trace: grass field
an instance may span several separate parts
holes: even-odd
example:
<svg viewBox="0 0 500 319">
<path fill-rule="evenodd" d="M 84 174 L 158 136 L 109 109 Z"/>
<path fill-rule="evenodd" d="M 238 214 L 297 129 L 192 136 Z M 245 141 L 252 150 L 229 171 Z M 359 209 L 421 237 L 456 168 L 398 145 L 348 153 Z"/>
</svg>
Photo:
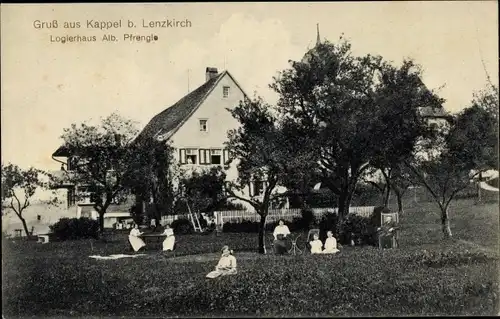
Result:
<svg viewBox="0 0 500 319">
<path fill-rule="evenodd" d="M 207 316 L 347 316 L 448 315 L 498 315 L 498 244 L 499 224 L 498 203 L 475 205 L 470 201 L 456 201 L 451 208 L 453 240 L 442 242 L 438 211 L 433 204 L 421 204 L 408 210 L 400 218 L 402 229 L 399 249 L 380 251 L 374 248 L 362 247 L 347 247 L 337 256 L 277 256 L 256 254 L 257 234 L 179 235 L 176 256 L 159 252 L 159 243 L 145 252 L 146 256 L 113 260 L 94 260 L 88 255 L 129 253 L 125 234 L 117 234 L 106 242 L 86 241 L 58 242 L 42 245 L 31 242 L 3 242 L 3 313 L 6 318 L 25 316 L 134 316 Z M 219 258 L 219 250 L 223 244 L 230 244 L 238 261 L 239 275 L 212 280 L 205 279 L 205 275 L 212 270 Z"/>
</svg>

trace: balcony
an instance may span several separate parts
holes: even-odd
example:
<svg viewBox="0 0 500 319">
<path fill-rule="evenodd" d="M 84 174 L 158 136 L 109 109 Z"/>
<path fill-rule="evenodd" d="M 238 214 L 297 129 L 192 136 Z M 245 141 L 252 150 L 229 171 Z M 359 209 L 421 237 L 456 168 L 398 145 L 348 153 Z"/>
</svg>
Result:
<svg viewBox="0 0 500 319">
<path fill-rule="evenodd" d="M 72 171 L 56 170 L 55 170 L 47 172 L 52 176 L 52 179 L 50 183 L 50 187 L 53 188 L 64 188 L 72 186 L 75 184 L 71 181 L 73 172 Z"/>
</svg>

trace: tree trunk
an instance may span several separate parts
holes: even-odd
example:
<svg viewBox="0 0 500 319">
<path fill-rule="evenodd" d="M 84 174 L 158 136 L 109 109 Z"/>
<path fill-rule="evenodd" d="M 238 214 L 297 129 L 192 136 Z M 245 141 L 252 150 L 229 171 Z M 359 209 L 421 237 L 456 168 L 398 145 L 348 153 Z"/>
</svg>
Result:
<svg viewBox="0 0 500 319">
<path fill-rule="evenodd" d="M 22 223 L 24 230 L 26 234 L 27 238 L 30 238 L 30 236 L 27 224 L 25 219 L 19 215 L 18 216 L 20 219 Z"/>
<path fill-rule="evenodd" d="M 104 231 L 104 215 L 106 211 L 104 210 L 100 211 L 98 211 L 99 219 L 99 232 L 102 234 Z"/>
<path fill-rule="evenodd" d="M 258 243 L 259 247 L 258 248 L 258 252 L 261 254 L 266 254 L 265 239 L 265 223 L 267 215 L 263 213 L 259 215 L 261 216 L 259 226 L 259 234 Z"/>
<path fill-rule="evenodd" d="M 441 215 L 442 231 L 445 239 L 447 239 L 452 237 L 452 235 L 450 227 L 450 223 L 448 213 L 448 207 L 447 205 L 441 207 Z"/>
<path fill-rule="evenodd" d="M 397 199 L 398 211 L 399 214 L 402 214 L 403 212 L 403 208 L 402 195 L 400 191 L 396 189 L 394 191 Z"/>
<path fill-rule="evenodd" d="M 384 191 L 383 205 L 384 207 L 388 207 L 391 191 L 390 187 L 391 186 L 387 185 L 385 190 Z"/>
</svg>

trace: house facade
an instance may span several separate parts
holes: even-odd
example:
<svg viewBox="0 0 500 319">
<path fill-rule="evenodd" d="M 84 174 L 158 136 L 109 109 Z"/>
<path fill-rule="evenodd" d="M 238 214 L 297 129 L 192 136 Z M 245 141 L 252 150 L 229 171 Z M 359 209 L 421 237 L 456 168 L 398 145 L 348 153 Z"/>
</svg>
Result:
<svg viewBox="0 0 500 319">
<path fill-rule="evenodd" d="M 248 96 L 241 86 L 229 71 L 218 72 L 217 68 L 207 67 L 205 71 L 205 82 L 193 91 L 189 93 L 173 105 L 153 117 L 136 139 L 138 141 L 152 138 L 170 143 L 175 149 L 175 158 L 183 172 L 203 171 L 217 165 L 224 169 L 227 181 L 235 181 L 238 177 L 238 172 L 236 168 L 237 160 L 228 165 L 229 151 L 224 145 L 228 138 L 228 131 L 239 128 L 239 122 L 233 118 L 228 109 L 233 109 Z M 266 183 L 262 181 L 251 182 L 248 187 L 241 191 L 240 195 L 247 197 L 250 195 L 259 197 L 264 192 Z M 234 200 L 250 210 L 254 209 L 245 202 Z"/>
</svg>

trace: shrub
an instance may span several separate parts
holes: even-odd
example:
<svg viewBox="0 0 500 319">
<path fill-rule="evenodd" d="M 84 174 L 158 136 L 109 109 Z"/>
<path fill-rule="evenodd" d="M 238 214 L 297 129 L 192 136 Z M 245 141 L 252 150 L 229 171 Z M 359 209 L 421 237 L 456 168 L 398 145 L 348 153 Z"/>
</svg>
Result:
<svg viewBox="0 0 500 319">
<path fill-rule="evenodd" d="M 327 236 L 326 235 L 327 231 L 331 231 L 333 232 L 333 236 L 337 238 L 337 232 L 338 214 L 334 212 L 326 212 L 321 218 L 321 219 L 319 223 L 320 234 L 320 238 L 323 242 Z"/>
<path fill-rule="evenodd" d="M 352 238 L 356 245 L 376 245 L 376 231 L 377 227 L 372 224 L 372 219 L 367 217 L 363 217 L 355 214 L 348 214 L 344 219 L 338 226 L 341 228 L 337 230 L 338 241 L 343 245 L 350 244 Z"/>
<path fill-rule="evenodd" d="M 92 238 L 97 239 L 99 236 L 99 224 L 97 220 L 81 217 L 83 218 L 62 218 L 57 222 L 49 227 L 51 231 L 58 240 L 72 240 L 79 239 Z"/>
<path fill-rule="evenodd" d="M 187 219 L 186 218 L 183 218 L 175 220 L 171 223 L 171 228 L 173 228 L 175 234 L 189 234 L 193 232 L 194 231 L 192 223 Z M 200 223 L 201 225 L 201 220 Z"/>
</svg>

